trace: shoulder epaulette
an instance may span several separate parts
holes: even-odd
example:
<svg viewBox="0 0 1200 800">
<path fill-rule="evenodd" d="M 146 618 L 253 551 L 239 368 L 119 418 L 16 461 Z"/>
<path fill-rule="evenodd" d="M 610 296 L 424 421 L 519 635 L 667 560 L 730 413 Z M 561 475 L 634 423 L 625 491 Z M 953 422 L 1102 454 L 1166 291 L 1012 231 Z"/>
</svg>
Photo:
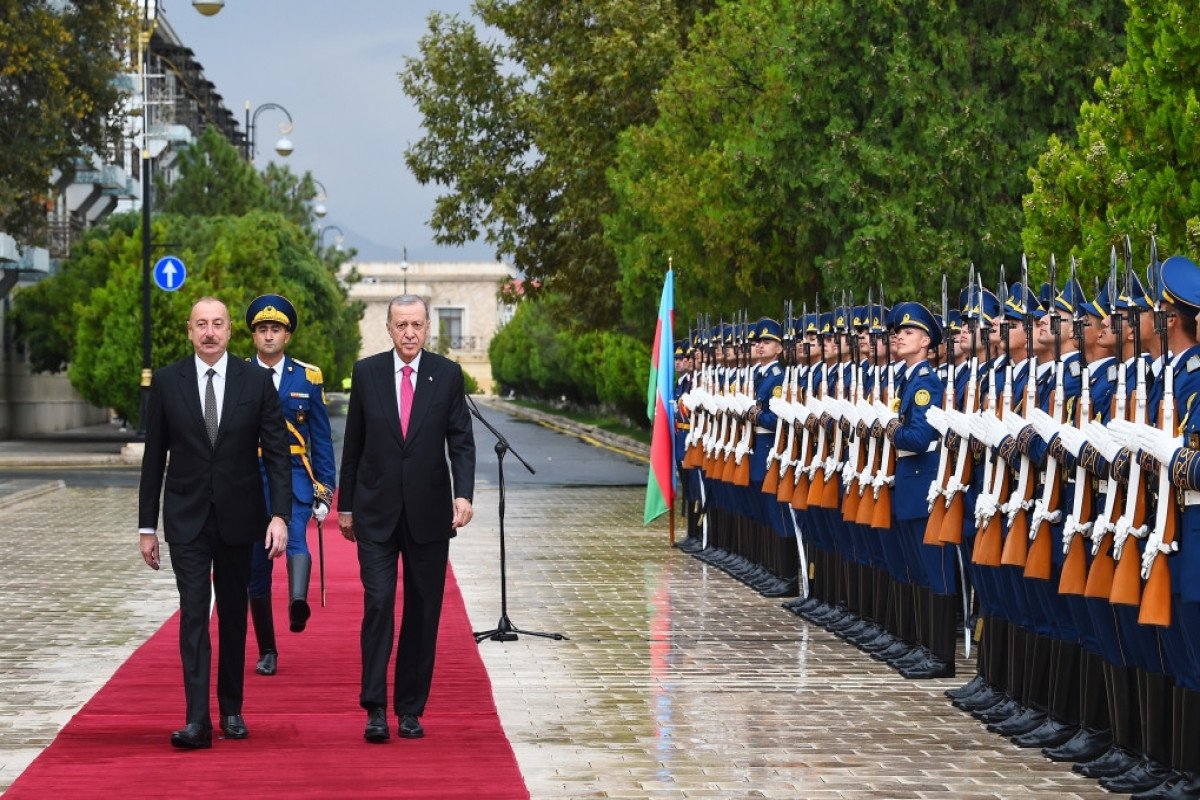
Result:
<svg viewBox="0 0 1200 800">
<path fill-rule="evenodd" d="M 771 368 L 770 375 L 773 377 L 778 376 L 782 374 L 782 370 L 780 368 L 778 364 L 774 364 Z"/>
<path fill-rule="evenodd" d="M 1069 366 L 1069 370 L 1072 377 L 1079 377 L 1081 373 L 1081 369 L 1080 364 L 1078 360 L 1072 360 Z"/>
<path fill-rule="evenodd" d="M 1188 359 L 1186 366 L 1187 372 L 1192 372 L 1199 368 L 1200 368 L 1200 355 L 1195 355 Z"/>
<path fill-rule="evenodd" d="M 930 370 L 928 366 L 924 366 L 918 371 L 918 375 L 923 377 L 930 374 Z"/>
<path fill-rule="evenodd" d="M 323 376 L 319 367 L 303 362 L 298 359 L 293 359 L 294 362 L 305 370 L 306 379 L 315 385 L 319 385 L 323 383 Z"/>
<path fill-rule="evenodd" d="M 1110 365 L 1107 371 L 1107 377 L 1110 382 L 1115 382 L 1117 378 L 1117 365 Z"/>
</svg>

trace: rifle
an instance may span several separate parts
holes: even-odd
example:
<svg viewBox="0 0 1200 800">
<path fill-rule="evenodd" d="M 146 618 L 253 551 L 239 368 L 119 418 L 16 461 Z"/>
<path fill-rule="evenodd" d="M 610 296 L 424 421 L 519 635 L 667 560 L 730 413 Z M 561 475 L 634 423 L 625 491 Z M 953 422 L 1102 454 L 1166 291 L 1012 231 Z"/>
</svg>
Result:
<svg viewBox="0 0 1200 800">
<path fill-rule="evenodd" d="M 1071 513 L 1067 517 L 1064 524 L 1063 539 L 1064 560 L 1058 587 L 1060 595 L 1082 595 L 1086 585 L 1087 567 L 1082 538 L 1087 535 L 1093 524 L 1090 519 L 1092 510 L 1091 481 L 1081 458 L 1075 469 L 1075 488 Z M 1084 328 L 1087 323 L 1078 297 L 1072 317 L 1072 335 L 1076 342 L 1080 357 L 1082 381 L 1081 392 L 1075 416 L 1076 429 L 1084 425 L 1091 415 L 1090 371 L 1084 340 Z M 1071 286 L 1077 285 L 1075 258 L 1071 258 Z"/>
<path fill-rule="evenodd" d="M 805 453 L 801 443 L 797 441 L 797 428 L 802 422 L 803 399 L 801 395 L 800 378 L 802 374 L 807 378 L 811 365 L 811 346 L 807 339 L 807 323 L 809 319 L 806 302 L 802 308 L 800 336 L 793 345 L 802 349 L 803 355 L 794 366 L 789 384 L 788 399 L 792 409 L 792 421 L 788 428 L 788 441 L 785 449 L 788 456 L 780 460 L 777 500 L 790 505 L 795 493 L 796 485 L 797 465 Z"/>
<path fill-rule="evenodd" d="M 1063 517 L 1059 508 L 1061 491 L 1058 460 L 1048 453 L 1043 478 L 1043 490 L 1041 498 L 1035 505 L 1029 533 L 1030 544 L 1024 573 L 1027 578 L 1048 579 L 1050 574 L 1052 535 L 1049 527 Z M 1055 260 L 1052 253 L 1050 259 L 1051 296 L 1050 326 L 1054 344 L 1054 385 L 1050 403 L 1052 420 L 1057 427 L 1063 423 L 1065 398 L 1064 379 L 1065 366 L 1062 355 L 1061 330 L 1062 319 L 1054 305 L 1056 301 Z"/>
<path fill-rule="evenodd" d="M 943 445 L 940 449 L 938 464 L 934 479 L 931 485 L 929 500 L 929 515 L 922 543 L 929 545 L 940 545 L 944 544 L 941 534 L 946 511 L 945 504 L 937 502 L 938 496 L 944 496 L 944 488 L 946 484 L 949 465 L 949 448 Z M 947 346 L 946 388 L 943 401 L 943 410 L 952 410 L 954 405 L 955 383 L 954 347 L 953 337 L 949 336 L 949 322 L 947 277 L 943 272 L 941 291 L 941 320 L 942 328 L 945 333 Z"/>
<path fill-rule="evenodd" d="M 839 506 L 838 481 L 844 441 L 842 419 L 841 414 L 833 416 L 833 443 L 826 457 L 820 506 L 832 510 L 837 510 Z M 846 397 L 846 372 L 842 342 L 847 326 L 846 298 L 843 292 L 840 320 L 837 308 L 834 315 L 834 339 L 837 361 L 835 392 L 837 400 L 844 401 Z"/>
<path fill-rule="evenodd" d="M 1141 576 L 1145 581 L 1138 621 L 1142 624 L 1166 627 L 1171 623 L 1171 591 L 1169 570 L 1164 560 L 1158 556 L 1178 551 L 1176 493 L 1171 481 L 1171 469 L 1169 463 L 1160 463 L 1155 524 L 1149 533 L 1142 559 Z M 1167 314 L 1162 308 L 1161 266 L 1158 261 L 1156 242 L 1152 235 L 1149 283 L 1153 286 L 1155 327 L 1160 337 L 1160 347 L 1164 361 L 1162 372 L 1164 388 L 1159 420 L 1161 430 L 1175 437 L 1175 413 L 1173 369 L 1168 361 Z"/>
<path fill-rule="evenodd" d="M 973 558 L 977 563 L 992 566 L 999 562 L 993 560 L 999 552 L 1002 533 L 1000 510 L 1001 496 L 998 492 L 1006 482 L 1002 479 L 1007 470 L 998 452 L 984 451 L 984 474 L 980 499 L 989 498 L 976 504 L 976 518 L 977 534 Z M 980 409 L 979 414 L 992 414 L 1000 418 L 999 400 L 996 390 L 998 357 L 994 358 L 991 350 L 990 325 L 985 328 L 982 277 L 978 277 L 979 316 L 978 324 L 984 336 L 985 360 L 989 374 L 986 409 Z M 1003 306 L 1000 311 L 1003 316 Z"/>
<path fill-rule="evenodd" d="M 1103 510 L 1094 521 L 1091 534 L 1092 560 L 1084 590 L 1084 597 L 1096 599 L 1106 599 L 1110 596 L 1115 567 L 1109 535 L 1114 531 L 1116 510 L 1124 505 L 1122 501 L 1122 484 L 1113 477 L 1109 477 Z M 1127 386 L 1121 311 L 1118 306 L 1117 259 L 1116 247 L 1112 246 L 1110 256 L 1110 274 L 1108 280 L 1108 295 L 1111 306 L 1109 320 L 1116 342 L 1117 388 L 1113 396 L 1109 420 L 1125 420 L 1127 415 Z"/>
<path fill-rule="evenodd" d="M 853 489 L 863 469 L 865 454 L 862 447 L 866 432 L 861 419 L 864 379 L 858 345 L 858 336 L 855 328 L 858 321 L 854 317 L 854 293 L 850 293 L 849 299 L 850 319 L 848 345 L 850 353 L 850 389 L 848 399 L 851 417 L 850 435 L 846 462 L 842 469 L 844 498 L 842 504 L 842 518 L 848 522 L 855 522 L 861 495 Z M 863 312 L 866 317 L 865 325 L 869 328 L 870 296 L 869 292 L 868 303 Z"/>
<path fill-rule="evenodd" d="M 1113 557 L 1117 564 L 1114 574 L 1109 599 L 1114 604 L 1139 605 L 1141 590 L 1137 548 L 1125 549 L 1130 535 L 1140 538 L 1146 534 L 1145 504 L 1140 463 L 1134 452 L 1129 458 L 1129 477 L 1126 489 L 1124 512 L 1114 525 Z M 1140 328 L 1140 311 L 1133 300 L 1134 282 L 1130 239 L 1127 235 L 1125 241 L 1126 293 L 1131 301 L 1130 325 L 1133 333 L 1135 381 L 1132 424 L 1146 425 L 1147 413 L 1147 387 L 1146 364 L 1141 351 Z"/>
<path fill-rule="evenodd" d="M 875 529 L 888 530 L 891 525 L 891 487 L 894 482 L 896 455 L 892 440 L 885 435 L 882 441 L 882 448 L 880 468 L 872 480 L 873 502 L 870 526 Z M 895 411 L 898 407 L 898 399 L 895 395 L 895 372 L 890 344 L 890 336 L 885 332 L 886 352 L 886 403 Z M 880 302 L 883 306 L 884 289 L 880 284 Z"/>
<path fill-rule="evenodd" d="M 940 538 L 944 543 L 961 544 L 965 511 L 965 489 L 970 480 L 974 461 L 969 457 L 970 445 L 967 436 L 961 436 L 959 442 L 953 471 L 949 477 L 944 495 L 946 508 Z M 969 312 L 972 306 L 971 298 L 975 279 L 975 268 L 971 263 L 962 324 L 967 325 L 971 338 L 971 351 L 967 366 L 968 374 L 962 407 L 958 411 L 968 416 L 976 412 L 976 398 L 979 366 L 978 361 L 978 326 L 971 323 Z M 950 384 L 947 394 L 956 394 L 956 385 Z"/>
<path fill-rule="evenodd" d="M 817 439 L 810 460 L 806 466 L 805 474 L 808 485 L 802 501 L 803 506 L 797 506 L 795 495 L 793 501 L 793 507 L 822 507 L 822 501 L 824 481 L 817 479 L 816 472 L 823 467 L 827 455 L 828 445 L 828 433 L 824 402 L 829 395 L 828 364 L 825 359 L 825 332 L 820 321 L 819 296 L 816 301 L 817 309 L 817 335 L 820 354 L 820 362 L 817 377 L 817 381 L 813 383 L 814 393 L 821 395 L 814 401 L 814 407 L 817 413 Z"/>
<path fill-rule="evenodd" d="M 747 310 L 742 310 L 742 321 L 739 342 L 739 349 L 743 357 L 741 393 L 738 399 L 739 405 L 737 409 L 740 420 L 741 434 L 734 448 L 732 459 L 727 462 L 726 480 L 737 486 L 744 487 L 749 485 L 750 458 L 748 457 L 753 448 L 754 434 L 754 423 L 750 420 L 748 412 L 756 403 L 753 376 L 754 367 L 751 354 L 750 327 Z"/>
<path fill-rule="evenodd" d="M 761 491 L 772 496 L 777 494 L 780 475 L 780 471 L 772 468 L 773 464 L 782 457 L 780 447 L 783 436 L 784 418 L 777 414 L 773 443 L 766 459 L 766 471 Z M 790 385 L 793 368 L 789 354 L 789 348 L 792 338 L 792 310 L 791 301 L 786 301 L 784 308 L 785 326 L 782 333 L 782 340 L 783 348 L 780 358 L 785 367 L 783 385 L 785 389 L 785 393 L 782 399 L 785 403 L 790 402 Z"/>
<path fill-rule="evenodd" d="M 881 404 L 882 380 L 878 353 L 880 336 L 886 336 L 886 324 L 883 318 L 884 310 L 881 296 L 880 305 L 873 308 L 869 305 L 868 337 L 870 349 L 869 369 L 872 375 L 871 397 L 869 402 L 864 404 L 864 414 L 871 424 L 865 425 L 868 442 L 867 455 L 858 479 L 857 501 L 854 521 L 865 527 L 870 527 L 874 512 L 874 492 L 867 494 L 867 490 L 873 487 L 874 477 L 880 469 L 881 441 L 883 437 L 883 426 L 879 423 L 877 407 Z M 873 316 L 877 309 L 880 316 L 878 326 Z"/>
</svg>

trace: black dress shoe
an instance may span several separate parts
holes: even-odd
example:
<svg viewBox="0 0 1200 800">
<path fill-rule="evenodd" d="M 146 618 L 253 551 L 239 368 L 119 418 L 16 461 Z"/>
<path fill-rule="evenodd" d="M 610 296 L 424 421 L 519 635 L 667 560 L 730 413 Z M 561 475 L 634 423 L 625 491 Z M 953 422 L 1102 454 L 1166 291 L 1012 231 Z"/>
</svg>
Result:
<svg viewBox="0 0 1200 800">
<path fill-rule="evenodd" d="M 847 612 L 842 618 L 831 623 L 826 626 L 827 630 L 836 634 L 842 634 L 854 628 L 864 622 L 861 618 L 851 612 Z"/>
<path fill-rule="evenodd" d="M 870 640 L 864 642 L 860 645 L 862 650 L 867 653 L 872 655 L 886 650 L 896 644 L 898 640 L 891 632 L 881 629 L 877 636 Z"/>
<path fill-rule="evenodd" d="M 226 739 L 246 739 L 248 736 L 248 730 L 241 714 L 234 714 L 221 716 L 221 729 Z"/>
<path fill-rule="evenodd" d="M 1001 721 L 987 725 L 987 730 L 1007 737 L 1011 737 L 1031 732 L 1042 725 L 1048 717 L 1045 713 L 1029 706 L 1022 713 Z"/>
<path fill-rule="evenodd" d="M 799 589 L 798 580 L 794 579 L 790 581 L 780 581 L 781 585 L 770 591 L 762 592 L 763 596 L 770 598 L 795 597 L 799 594 Z"/>
<path fill-rule="evenodd" d="M 399 735 L 403 738 L 415 739 L 424 737 L 424 731 L 417 716 L 412 714 L 404 714 L 399 725 L 398 730 Z"/>
<path fill-rule="evenodd" d="M 1172 771 L 1169 777 L 1164 781 L 1150 789 L 1135 793 L 1131 796 L 1131 800 L 1177 800 L 1177 798 L 1195 798 L 1197 794 L 1188 790 L 1187 774 L 1179 771 Z"/>
<path fill-rule="evenodd" d="M 952 701 L 952 705 L 956 708 L 971 713 L 990 708 L 1008 697 L 1003 693 L 989 685 L 983 688 L 975 694 L 961 700 Z"/>
<path fill-rule="evenodd" d="M 968 683 L 963 686 L 952 689 L 948 689 L 944 691 L 944 695 L 952 700 L 956 700 L 963 699 L 976 693 L 987 683 L 981 674 L 976 674 Z"/>
<path fill-rule="evenodd" d="M 1056 748 L 1043 748 L 1043 755 L 1051 761 L 1060 762 L 1087 762 L 1097 758 L 1109 750 L 1112 744 L 1111 730 L 1095 731 L 1082 728 L 1069 740 Z"/>
<path fill-rule="evenodd" d="M 912 648 L 903 655 L 892 659 L 888 661 L 889 665 L 898 670 L 917 666 L 931 658 L 931 653 L 924 647 L 920 645 Z"/>
<path fill-rule="evenodd" d="M 1144 756 L 1137 764 L 1127 771 L 1118 775 L 1101 778 L 1100 785 L 1108 791 L 1116 793 L 1134 793 L 1148 790 L 1156 787 L 1171 777 L 1171 770 L 1148 756 Z"/>
<path fill-rule="evenodd" d="M 867 620 L 862 628 L 856 632 L 848 631 L 843 635 L 845 639 L 859 647 L 861 647 L 870 642 L 876 641 L 884 632 L 882 628 L 876 623 Z"/>
<path fill-rule="evenodd" d="M 797 597 L 781 604 L 782 607 L 791 612 L 798 614 L 801 610 L 815 605 L 821 601 L 811 594 L 806 597 Z"/>
<path fill-rule="evenodd" d="M 1048 717 L 1039 727 L 1025 734 L 1013 736 L 1010 740 L 1018 746 L 1024 748 L 1040 748 L 1057 746 L 1072 738 L 1079 728 Z"/>
<path fill-rule="evenodd" d="M 171 736 L 171 743 L 174 747 L 182 749 L 207 749 L 212 747 L 212 726 L 199 723 L 187 723 L 184 728 L 174 731 Z"/>
<path fill-rule="evenodd" d="M 381 743 L 387 741 L 390 737 L 386 719 L 386 713 L 384 708 L 375 708 L 368 711 L 368 719 L 364 735 L 366 741 L 372 743 Z"/>
<path fill-rule="evenodd" d="M 256 664 L 256 673 L 262 675 L 270 676 L 276 674 L 278 653 L 272 651 L 261 654 Z"/>
<path fill-rule="evenodd" d="M 1138 763 L 1138 757 L 1121 747 L 1113 746 L 1099 757 L 1088 762 L 1077 763 L 1072 767 L 1073 771 L 1090 778 L 1100 778 L 1114 776 L 1124 773 Z"/>
<path fill-rule="evenodd" d="M 900 675 L 905 678 L 914 680 L 948 678 L 954 677 L 955 669 L 953 662 L 943 662 L 935 656 L 915 666 L 900 670 Z"/>
<path fill-rule="evenodd" d="M 870 653 L 870 657 L 875 660 L 889 663 L 913 651 L 915 646 L 897 638 L 894 643 L 887 648 L 883 650 Z"/>
<path fill-rule="evenodd" d="M 991 724 L 999 722 L 1020 714 L 1026 709 L 1015 700 L 1009 697 L 1004 697 L 1001 701 L 982 709 L 970 712 L 974 717 L 984 724 Z"/>
</svg>

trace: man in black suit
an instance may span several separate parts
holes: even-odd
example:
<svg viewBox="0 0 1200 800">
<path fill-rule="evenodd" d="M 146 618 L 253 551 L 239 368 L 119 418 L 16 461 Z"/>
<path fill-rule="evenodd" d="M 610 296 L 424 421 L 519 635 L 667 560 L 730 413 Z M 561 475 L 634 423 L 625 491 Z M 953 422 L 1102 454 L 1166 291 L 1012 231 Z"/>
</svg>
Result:
<svg viewBox="0 0 1200 800">
<path fill-rule="evenodd" d="M 359 703 L 369 714 L 365 735 L 368 742 L 386 742 L 387 667 L 392 648 L 398 557 L 403 554 L 403 611 L 394 676 L 394 711 L 400 719 L 399 735 L 408 739 L 424 736 L 420 722 L 430 690 L 445 581 L 449 541 L 472 517 L 475 451 L 461 368 L 450 360 L 422 349 L 429 330 L 428 307 L 420 296 L 402 295 L 389 303 L 387 325 L 395 349 L 360 360 L 355 366 L 344 437 L 339 500 L 339 526 L 346 539 L 357 542 L 364 596 L 362 632 L 362 686 Z"/>
<path fill-rule="evenodd" d="M 159 545 L 156 533 L 165 470 L 165 492 L 162 499 L 163 524 L 180 598 L 180 644 L 186 702 L 185 727 L 172 733 L 172 745 L 186 749 L 211 748 L 212 728 L 209 711 L 210 650 L 209 619 L 211 589 L 215 588 L 219 624 L 218 699 L 222 729 L 227 739 L 242 739 L 249 735 L 241 714 L 247 625 L 247 591 L 253 546 L 265 547 L 273 559 L 284 552 L 292 500 L 288 440 L 279 398 L 267 370 L 226 354 L 231 329 L 228 310 L 221 301 L 207 296 L 194 303 L 187 325 L 195 354 L 156 371 L 151 385 L 145 423 L 146 436 L 139 495 L 139 535 L 142 557 L 153 570 L 160 568 Z M 258 457 L 260 445 L 270 484 L 271 516 L 266 508 Z"/>
</svg>

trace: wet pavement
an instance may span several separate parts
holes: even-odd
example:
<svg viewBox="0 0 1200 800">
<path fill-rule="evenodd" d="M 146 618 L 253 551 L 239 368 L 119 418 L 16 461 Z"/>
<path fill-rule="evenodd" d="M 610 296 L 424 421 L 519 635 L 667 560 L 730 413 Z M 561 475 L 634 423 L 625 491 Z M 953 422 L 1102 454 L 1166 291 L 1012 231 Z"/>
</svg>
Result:
<svg viewBox="0 0 1200 800">
<path fill-rule="evenodd" d="M 539 470 L 537 485 L 517 478 L 524 471 L 510 455 L 505 461 L 508 616 L 517 627 L 569 636 L 564 642 L 523 635 L 515 642 L 480 643 L 504 725 L 534 798 L 1096 798 L 1109 796 L 1092 782 L 990 733 L 948 704 L 940 692 L 969 678 L 970 664 L 960 661 L 962 680 L 908 682 L 825 631 L 811 626 L 719 572 L 667 546 L 666 520 L 641 528 L 646 466 L 626 456 L 510 419 L 495 409 L 513 446 Z M 136 485 L 58 484 L 50 472 L 30 478 L 19 469 L 0 481 L 0 787 L 6 787 L 128 655 L 176 609 L 171 571 L 149 572 L 136 553 Z M 451 556 L 475 629 L 492 629 L 500 616 L 498 488 L 488 434 L 477 430 L 480 460 L 475 522 L 452 543 Z M 602 476 L 607 485 L 587 485 L 588 474 Z"/>
</svg>

